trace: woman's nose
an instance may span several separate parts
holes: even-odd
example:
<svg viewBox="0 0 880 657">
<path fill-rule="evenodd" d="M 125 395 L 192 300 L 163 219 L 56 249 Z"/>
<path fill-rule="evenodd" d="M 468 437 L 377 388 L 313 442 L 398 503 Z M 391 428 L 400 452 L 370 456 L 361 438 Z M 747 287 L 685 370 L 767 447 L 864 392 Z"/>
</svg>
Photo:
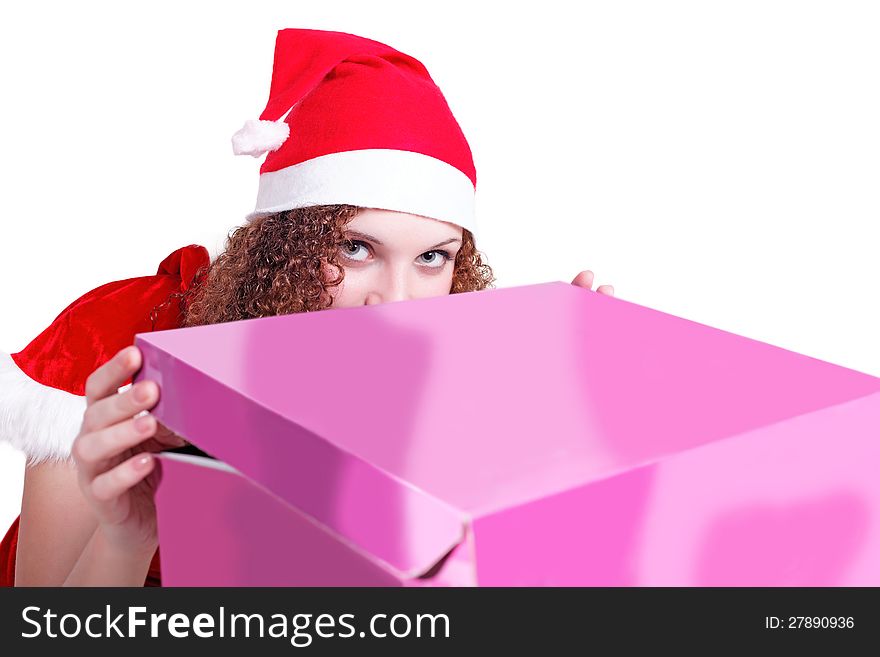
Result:
<svg viewBox="0 0 880 657">
<path fill-rule="evenodd" d="M 374 305 L 378 304 L 405 300 L 410 298 L 409 289 L 409 284 L 405 275 L 393 272 L 379 280 L 372 290 L 367 293 L 365 300 L 365 305 Z"/>
</svg>

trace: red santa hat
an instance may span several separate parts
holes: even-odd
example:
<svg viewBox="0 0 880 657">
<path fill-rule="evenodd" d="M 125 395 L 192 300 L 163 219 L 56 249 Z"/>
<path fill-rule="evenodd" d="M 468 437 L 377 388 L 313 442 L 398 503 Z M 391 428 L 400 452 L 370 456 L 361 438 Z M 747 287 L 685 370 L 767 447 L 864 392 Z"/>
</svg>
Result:
<svg viewBox="0 0 880 657">
<path fill-rule="evenodd" d="M 232 137 L 234 153 L 256 156 L 269 152 L 261 167 L 256 208 L 249 218 L 282 210 L 325 204 L 345 204 L 406 212 L 453 223 L 475 232 L 474 213 L 476 174 L 470 148 L 441 91 L 418 60 L 381 43 L 347 33 L 301 29 L 283 29 L 277 35 L 269 100 L 259 119 L 249 121 Z"/>
</svg>

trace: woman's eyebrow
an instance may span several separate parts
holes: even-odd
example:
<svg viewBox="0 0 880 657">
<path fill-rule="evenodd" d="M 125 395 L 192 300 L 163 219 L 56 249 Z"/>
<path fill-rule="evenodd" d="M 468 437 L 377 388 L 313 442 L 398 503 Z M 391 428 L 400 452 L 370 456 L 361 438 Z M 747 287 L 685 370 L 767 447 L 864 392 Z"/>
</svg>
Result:
<svg viewBox="0 0 880 657">
<path fill-rule="evenodd" d="M 352 237 L 373 242 L 378 245 L 384 246 L 383 242 L 372 236 L 358 231 L 348 230 L 347 234 Z M 461 240 L 457 238 L 451 238 L 429 248 L 429 250 L 433 250 L 445 245 L 455 242 L 460 242 Z"/>
<path fill-rule="evenodd" d="M 376 243 L 376 244 L 384 246 L 383 242 L 372 236 L 367 234 L 352 230 L 348 230 L 347 233 L 351 236 Z"/>
<path fill-rule="evenodd" d="M 461 240 L 457 238 L 450 238 L 450 239 L 435 245 L 429 249 L 432 250 L 448 244 L 450 244 L 454 242 L 460 242 Z"/>
</svg>

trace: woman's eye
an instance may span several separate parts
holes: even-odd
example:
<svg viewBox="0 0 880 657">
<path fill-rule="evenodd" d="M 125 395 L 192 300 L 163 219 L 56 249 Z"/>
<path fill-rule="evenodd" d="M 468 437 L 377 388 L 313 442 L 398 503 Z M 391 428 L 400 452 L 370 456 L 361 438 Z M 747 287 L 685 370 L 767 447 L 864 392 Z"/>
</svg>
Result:
<svg viewBox="0 0 880 657">
<path fill-rule="evenodd" d="M 341 248 L 342 253 L 347 259 L 360 262 L 365 261 L 369 255 L 369 251 L 366 244 L 355 240 L 344 242 Z"/>
<path fill-rule="evenodd" d="M 418 257 L 422 259 L 422 263 L 430 267 L 437 268 L 443 267 L 447 261 L 452 260 L 448 252 L 440 250 L 435 250 L 424 253 Z"/>
</svg>

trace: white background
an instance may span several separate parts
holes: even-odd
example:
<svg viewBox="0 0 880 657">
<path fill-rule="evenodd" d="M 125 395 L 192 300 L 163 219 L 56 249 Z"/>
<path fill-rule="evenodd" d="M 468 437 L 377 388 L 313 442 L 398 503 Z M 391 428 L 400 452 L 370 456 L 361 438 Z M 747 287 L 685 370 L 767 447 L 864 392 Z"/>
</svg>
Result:
<svg viewBox="0 0 880 657">
<path fill-rule="evenodd" d="M 613 283 L 620 298 L 880 376 L 880 311 L 878 307 L 880 215 L 880 10 L 875 2 L 747 0 L 502 3 L 468 2 L 164 2 L 144 3 L 3 3 L 0 7 L 0 222 L 0 351 L 19 351 L 73 299 L 104 282 L 154 273 L 163 257 L 183 244 L 202 243 L 216 256 L 229 229 L 241 222 L 255 201 L 259 161 L 233 157 L 229 139 L 245 120 L 259 116 L 268 94 L 275 31 L 283 26 L 349 31 L 384 42 L 423 61 L 442 90 L 471 143 L 478 171 L 479 246 L 495 269 L 500 287 L 572 278 L 579 269 L 594 269 L 598 283 Z M 0 445 L 0 536 L 19 511 L 23 459 L 6 445 Z"/>
</svg>

